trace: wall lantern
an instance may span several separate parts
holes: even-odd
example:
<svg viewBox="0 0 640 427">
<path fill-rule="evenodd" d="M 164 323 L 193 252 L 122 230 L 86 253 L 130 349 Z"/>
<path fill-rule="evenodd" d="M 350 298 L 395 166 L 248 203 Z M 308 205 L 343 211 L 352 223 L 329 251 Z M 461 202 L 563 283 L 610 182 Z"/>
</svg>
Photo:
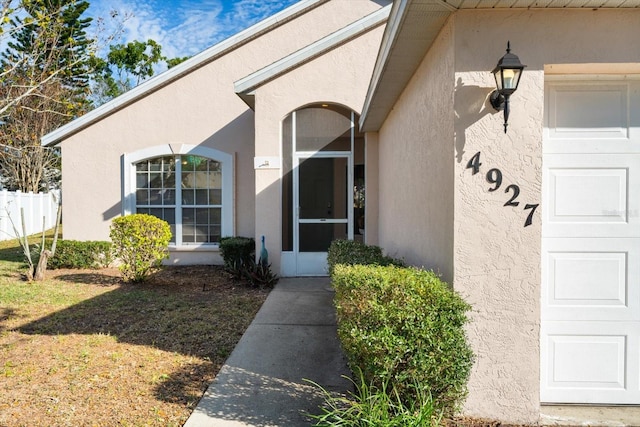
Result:
<svg viewBox="0 0 640 427">
<path fill-rule="evenodd" d="M 497 65 L 492 72 L 494 74 L 497 90 L 493 91 L 490 96 L 491 105 L 498 111 L 504 111 L 504 132 L 507 133 L 508 119 L 510 110 L 509 103 L 510 96 L 517 90 L 523 69 L 527 66 L 522 64 L 517 56 L 511 53 L 510 42 L 508 42 L 506 51 L 507 53 L 499 60 Z"/>
</svg>

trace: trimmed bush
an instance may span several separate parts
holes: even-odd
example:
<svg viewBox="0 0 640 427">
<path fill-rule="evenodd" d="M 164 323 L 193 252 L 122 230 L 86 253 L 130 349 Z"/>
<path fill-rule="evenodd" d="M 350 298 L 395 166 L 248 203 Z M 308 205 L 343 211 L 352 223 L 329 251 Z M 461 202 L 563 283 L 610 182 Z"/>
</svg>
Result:
<svg viewBox="0 0 640 427">
<path fill-rule="evenodd" d="M 433 273 L 413 268 L 400 268 L 392 266 L 335 265 L 332 278 L 336 293 L 335 297 L 338 319 L 338 333 L 352 370 L 356 372 L 361 371 L 366 382 L 380 388 L 387 382 L 407 405 L 417 401 L 426 389 L 431 394 L 436 411 L 448 416 L 458 410 L 467 394 L 466 386 L 473 361 L 473 354 L 467 342 L 463 327 L 467 320 L 466 314 L 471 307 Z"/>
<path fill-rule="evenodd" d="M 70 268 L 71 269 L 96 269 L 108 267 L 112 263 L 111 250 L 111 243 L 104 241 L 86 241 L 64 240 L 58 240 L 56 246 L 56 251 L 54 256 L 48 260 L 48 267 L 52 269 Z"/>
<path fill-rule="evenodd" d="M 340 264 L 347 265 L 379 265 L 384 266 L 389 265 L 404 266 L 403 261 L 386 256 L 384 256 L 380 247 L 372 245 L 367 245 L 360 242 L 348 240 L 334 240 L 329 247 L 327 261 L 328 261 L 329 273 L 331 275 L 336 265 Z"/>
<path fill-rule="evenodd" d="M 239 237 L 225 237 L 220 240 L 220 249 L 224 264 L 225 269 L 233 274 L 238 279 L 242 278 L 245 266 L 250 266 L 253 261 L 255 252 L 255 241 L 253 238 Z"/>
<path fill-rule="evenodd" d="M 125 281 L 137 282 L 142 281 L 156 268 L 160 267 L 163 260 L 169 257 L 168 247 L 171 237 L 170 225 L 165 221 L 147 214 L 133 214 L 114 219 L 111 226 L 110 237 L 113 243 L 114 254 L 120 261 L 119 267 Z"/>
</svg>

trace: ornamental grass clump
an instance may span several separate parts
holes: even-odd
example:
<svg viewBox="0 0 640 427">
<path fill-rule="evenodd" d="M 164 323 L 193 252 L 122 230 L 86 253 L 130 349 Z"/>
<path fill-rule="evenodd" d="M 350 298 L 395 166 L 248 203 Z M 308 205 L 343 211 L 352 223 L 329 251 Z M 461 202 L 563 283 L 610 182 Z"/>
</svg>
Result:
<svg viewBox="0 0 640 427">
<path fill-rule="evenodd" d="M 473 354 L 467 342 L 464 329 L 470 306 L 444 283 L 435 273 L 414 268 L 402 268 L 393 266 L 335 265 L 332 277 L 336 293 L 335 299 L 338 318 L 338 333 L 353 372 L 362 372 L 365 383 L 381 389 L 388 386 L 404 405 L 410 407 L 428 390 L 436 413 L 451 416 L 459 409 L 467 393 L 467 382 L 473 362 Z"/>
<path fill-rule="evenodd" d="M 113 243 L 114 254 L 120 262 L 119 267 L 125 282 L 141 282 L 155 269 L 161 266 L 162 261 L 169 256 L 168 247 L 171 237 L 171 230 L 169 224 L 165 221 L 153 216 L 145 214 L 134 214 L 114 219 L 111 226 L 110 237 Z"/>
</svg>

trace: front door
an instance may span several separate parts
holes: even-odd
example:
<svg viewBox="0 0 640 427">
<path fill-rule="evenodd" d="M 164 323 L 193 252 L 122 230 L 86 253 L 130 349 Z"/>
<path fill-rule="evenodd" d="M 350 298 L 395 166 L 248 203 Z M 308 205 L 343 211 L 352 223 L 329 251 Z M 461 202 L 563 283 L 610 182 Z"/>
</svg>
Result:
<svg viewBox="0 0 640 427">
<path fill-rule="evenodd" d="M 282 229 L 281 276 L 323 276 L 328 274 L 327 261 L 327 251 L 332 241 L 338 239 L 364 239 L 364 135 L 357 130 L 357 115 L 352 111 L 341 106 L 328 104 L 313 104 L 292 112 L 282 122 Z M 359 227 L 354 227 L 357 219 Z"/>
<path fill-rule="evenodd" d="M 321 153 L 312 157 L 296 156 L 297 165 L 294 169 L 294 187 L 297 198 L 293 203 L 297 206 L 295 218 L 296 222 L 294 233 L 294 252 L 296 252 L 296 270 L 298 276 L 327 275 L 327 252 L 332 240 L 352 238 L 353 232 L 351 215 L 352 209 L 347 208 L 353 205 L 353 195 L 348 190 L 349 182 L 353 179 L 349 172 L 351 155 L 343 153 Z"/>
</svg>

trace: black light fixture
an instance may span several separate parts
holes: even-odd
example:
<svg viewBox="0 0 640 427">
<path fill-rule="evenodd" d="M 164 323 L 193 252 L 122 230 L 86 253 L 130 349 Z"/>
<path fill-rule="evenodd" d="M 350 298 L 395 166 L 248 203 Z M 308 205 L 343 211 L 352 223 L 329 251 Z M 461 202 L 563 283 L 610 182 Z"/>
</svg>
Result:
<svg viewBox="0 0 640 427">
<path fill-rule="evenodd" d="M 507 133 L 508 119 L 510 111 L 509 104 L 509 98 L 517 89 L 523 69 L 527 66 L 521 63 L 517 55 L 511 53 L 510 42 L 508 42 L 506 51 L 507 53 L 499 60 L 497 65 L 492 72 L 494 74 L 497 90 L 493 91 L 490 96 L 491 105 L 498 111 L 504 111 L 504 132 Z"/>
</svg>

